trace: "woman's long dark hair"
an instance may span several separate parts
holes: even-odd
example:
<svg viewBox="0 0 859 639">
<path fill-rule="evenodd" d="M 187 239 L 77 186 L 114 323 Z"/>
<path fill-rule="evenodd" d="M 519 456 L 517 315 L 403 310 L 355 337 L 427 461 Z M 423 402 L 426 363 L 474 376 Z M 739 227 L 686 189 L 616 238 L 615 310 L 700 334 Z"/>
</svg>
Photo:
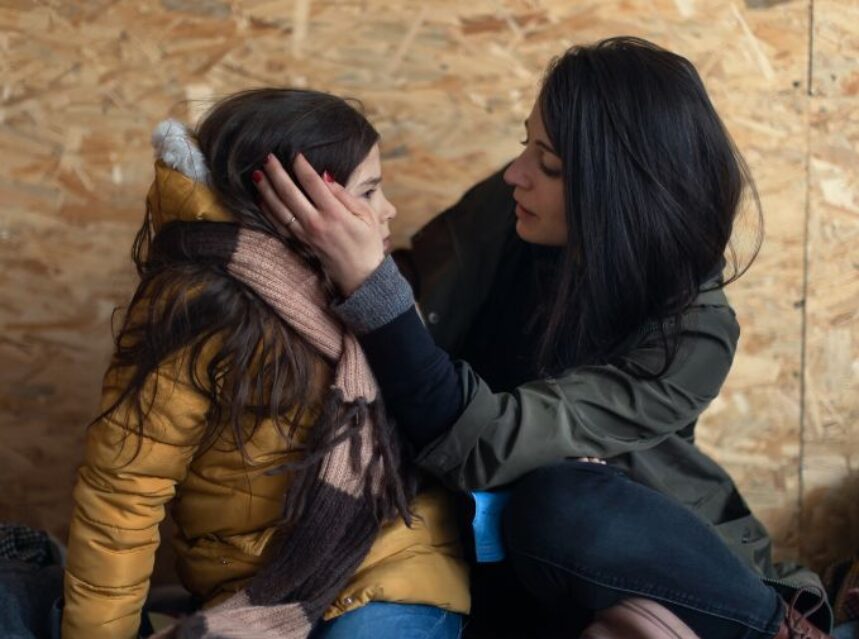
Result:
<svg viewBox="0 0 859 639">
<path fill-rule="evenodd" d="M 589 46 L 573 47 L 549 66 L 538 101 L 547 133 L 562 162 L 568 238 L 548 312 L 548 327 L 542 343 L 540 365 L 552 375 L 570 366 L 611 362 L 623 342 L 647 325 L 654 328 L 664 350 L 661 370 L 650 371 L 657 376 L 667 371 L 679 348 L 680 317 L 699 293 L 704 283 L 715 279 L 714 288 L 735 280 L 748 268 L 761 246 L 762 220 L 759 202 L 749 171 L 709 99 L 701 79 L 690 61 L 641 39 L 620 36 Z M 758 225 L 751 259 L 743 265 L 729 244 L 746 187 L 755 203 Z M 731 269 L 727 277 L 716 279 L 728 259 Z"/>
<path fill-rule="evenodd" d="M 208 411 L 200 445 L 203 451 L 217 442 L 226 428 L 241 451 L 265 418 L 272 419 L 285 438 L 296 429 L 318 387 L 320 357 L 288 326 L 279 320 L 268 306 L 243 285 L 228 275 L 221 266 L 175 259 L 159 254 L 157 237 L 148 212 L 131 251 L 141 279 L 115 340 L 116 348 L 111 370 L 130 370 L 130 379 L 114 402 L 95 421 L 110 415 L 128 398 L 137 420 L 139 436 L 155 399 L 157 376 L 152 374 L 171 357 L 188 353 L 182 362 L 196 390 L 208 398 Z M 343 184 L 379 139 L 378 133 L 358 110 L 339 97 L 315 91 L 267 88 L 237 93 L 216 104 L 198 127 L 195 136 L 211 173 L 211 187 L 239 225 L 275 234 L 275 230 L 257 205 L 257 191 L 250 177 L 271 151 L 287 168 L 300 150 L 319 173 L 325 170 Z M 139 437 L 134 456 L 141 449 Z"/>
</svg>

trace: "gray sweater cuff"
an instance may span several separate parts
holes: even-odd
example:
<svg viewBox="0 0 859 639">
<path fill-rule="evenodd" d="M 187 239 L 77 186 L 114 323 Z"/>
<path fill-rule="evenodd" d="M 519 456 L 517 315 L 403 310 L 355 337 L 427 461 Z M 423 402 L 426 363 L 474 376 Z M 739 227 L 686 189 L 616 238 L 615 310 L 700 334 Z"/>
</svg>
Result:
<svg viewBox="0 0 859 639">
<path fill-rule="evenodd" d="M 401 274 L 392 257 L 388 256 L 379 266 L 350 297 L 331 306 L 332 310 L 347 327 L 357 335 L 366 334 L 389 323 L 410 309 L 415 303 L 412 290 L 408 282 Z"/>
</svg>

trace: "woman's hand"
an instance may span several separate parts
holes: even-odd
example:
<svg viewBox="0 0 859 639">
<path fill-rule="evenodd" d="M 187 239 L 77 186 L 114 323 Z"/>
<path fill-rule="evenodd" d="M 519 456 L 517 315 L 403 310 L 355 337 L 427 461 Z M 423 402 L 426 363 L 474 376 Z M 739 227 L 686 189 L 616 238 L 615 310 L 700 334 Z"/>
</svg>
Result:
<svg viewBox="0 0 859 639">
<path fill-rule="evenodd" d="M 349 296 L 377 269 L 385 257 L 381 225 L 375 213 L 368 203 L 348 193 L 344 187 L 327 179 L 323 180 L 301 154 L 297 155 L 293 167 L 294 172 L 305 193 L 301 191 L 274 155 L 270 154 L 265 161 L 264 173 L 256 172 L 253 177 L 262 198 L 262 208 L 280 228 L 306 244 L 318 255 L 325 270 L 344 296 Z"/>
</svg>

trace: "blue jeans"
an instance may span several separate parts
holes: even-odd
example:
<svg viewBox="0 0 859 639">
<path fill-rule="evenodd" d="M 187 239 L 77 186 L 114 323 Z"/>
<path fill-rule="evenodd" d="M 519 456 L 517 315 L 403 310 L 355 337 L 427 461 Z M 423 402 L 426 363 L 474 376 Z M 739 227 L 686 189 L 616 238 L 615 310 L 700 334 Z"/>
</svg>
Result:
<svg viewBox="0 0 859 639">
<path fill-rule="evenodd" d="M 390 603 L 386 602 L 372 602 L 330 621 L 324 623 L 313 632 L 312 639 L 397 639 L 408 637 L 410 639 L 459 639 L 462 626 L 462 615 L 444 610 L 435 606 Z"/>
<path fill-rule="evenodd" d="M 502 582 L 505 569 L 520 591 L 507 600 L 496 586 L 494 596 L 475 592 L 474 609 L 497 610 L 526 605 L 527 597 L 543 612 L 529 615 L 531 620 L 554 616 L 555 629 L 567 632 L 538 632 L 535 636 L 572 636 L 570 630 L 586 624 L 591 611 L 603 609 L 631 596 L 647 597 L 666 605 L 700 636 L 710 639 L 770 639 L 777 633 L 785 608 L 777 592 L 737 558 L 707 524 L 680 503 L 629 479 L 622 471 L 601 465 L 569 461 L 536 470 L 515 483 L 502 519 L 508 558 L 488 580 L 477 575 L 472 582 L 477 589 Z"/>
</svg>

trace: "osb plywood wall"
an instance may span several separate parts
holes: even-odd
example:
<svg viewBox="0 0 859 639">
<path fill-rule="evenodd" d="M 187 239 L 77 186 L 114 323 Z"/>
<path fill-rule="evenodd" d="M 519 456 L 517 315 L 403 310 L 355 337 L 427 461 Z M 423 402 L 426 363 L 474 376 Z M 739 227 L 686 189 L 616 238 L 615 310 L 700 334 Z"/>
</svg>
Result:
<svg viewBox="0 0 859 639">
<path fill-rule="evenodd" d="M 856 468 L 859 463 L 859 73 L 859 7 L 854 0 L 587 0 L 491 0 L 415 2 L 407 0 L 167 0 L 142 2 L 126 0 L 0 0 L 0 408 L 0 518 L 22 520 L 64 535 L 75 467 L 80 457 L 85 423 L 95 412 L 102 373 L 111 349 L 109 324 L 112 308 L 125 302 L 135 283 L 128 252 L 152 172 L 148 136 L 154 125 L 169 113 L 193 122 L 213 99 L 243 88 L 264 85 L 310 86 L 360 98 L 382 133 L 387 192 L 401 210 L 394 233 L 400 243 L 475 181 L 513 157 L 545 64 L 568 46 L 618 34 L 642 35 L 694 61 L 755 175 L 766 217 L 767 239 L 756 266 L 730 291 L 743 327 L 741 350 L 725 391 L 700 426 L 700 443 L 734 473 L 752 504 L 775 534 L 781 556 L 805 555 L 819 565 L 859 544 Z"/>
</svg>

